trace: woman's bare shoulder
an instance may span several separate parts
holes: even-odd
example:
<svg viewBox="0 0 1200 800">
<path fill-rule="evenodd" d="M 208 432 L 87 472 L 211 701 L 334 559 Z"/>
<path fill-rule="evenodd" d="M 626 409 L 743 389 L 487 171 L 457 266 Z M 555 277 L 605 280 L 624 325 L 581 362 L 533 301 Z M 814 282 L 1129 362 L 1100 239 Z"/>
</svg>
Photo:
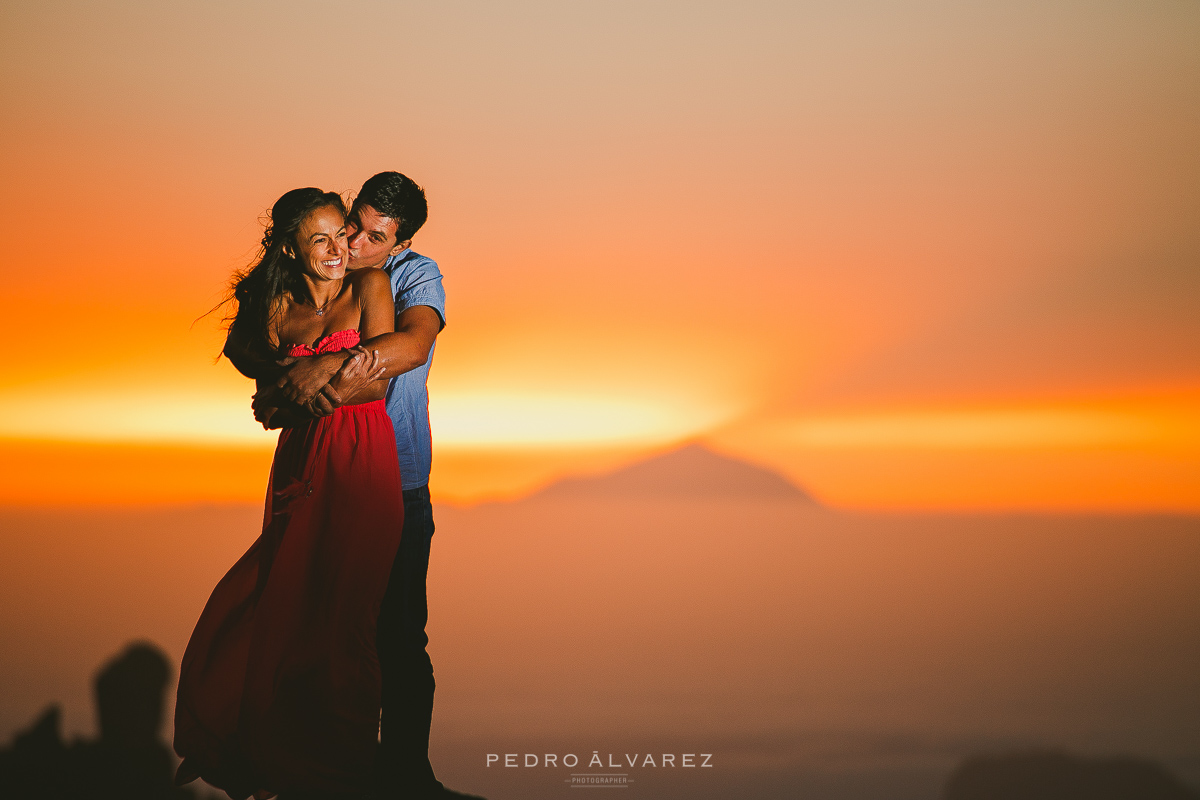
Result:
<svg viewBox="0 0 1200 800">
<path fill-rule="evenodd" d="M 387 287 L 390 292 L 390 276 L 380 268 L 363 268 L 351 272 L 346 276 L 350 284 L 356 291 L 369 291 L 376 290 L 380 287 Z"/>
<path fill-rule="evenodd" d="M 390 278 L 386 273 L 377 268 L 364 268 L 353 272 L 348 276 L 349 282 L 349 291 L 353 302 L 362 310 L 372 307 L 378 309 L 391 318 L 394 301 Z"/>
</svg>

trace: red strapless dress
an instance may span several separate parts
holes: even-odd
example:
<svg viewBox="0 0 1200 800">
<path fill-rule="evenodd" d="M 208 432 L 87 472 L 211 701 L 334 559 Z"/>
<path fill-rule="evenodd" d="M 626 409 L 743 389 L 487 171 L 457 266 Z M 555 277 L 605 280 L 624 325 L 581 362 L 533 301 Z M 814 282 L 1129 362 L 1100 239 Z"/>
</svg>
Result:
<svg viewBox="0 0 1200 800">
<path fill-rule="evenodd" d="M 340 409 L 332 415 L 280 433 L 272 467 L 261 536 L 216 586 L 196 625 L 181 663 L 175 718 L 174 748 L 183 759 L 177 778 L 181 783 L 199 776 L 239 800 L 255 793 L 354 793 L 368 790 L 379 729 L 381 675 L 375 644 L 376 622 L 401 534 L 403 515 L 400 475 L 392 425 L 381 400 Z M 336 351 L 359 343 L 358 331 L 342 331 L 321 339 L 315 350 L 302 345 L 291 348 L 294 356 Z"/>
</svg>

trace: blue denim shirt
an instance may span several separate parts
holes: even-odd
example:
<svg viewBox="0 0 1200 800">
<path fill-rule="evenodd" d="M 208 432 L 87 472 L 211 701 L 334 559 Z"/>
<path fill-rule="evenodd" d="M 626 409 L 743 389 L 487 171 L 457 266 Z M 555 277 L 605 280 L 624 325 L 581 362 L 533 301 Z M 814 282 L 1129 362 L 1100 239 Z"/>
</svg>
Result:
<svg viewBox="0 0 1200 800">
<path fill-rule="evenodd" d="M 403 489 L 408 490 L 428 484 L 432 455 L 428 405 L 427 380 L 435 346 L 431 346 L 427 360 L 423 365 L 393 378 L 389 383 L 385 399 L 387 411 L 393 423 Z M 397 315 L 407 308 L 424 305 L 435 309 L 445 326 L 445 294 L 439 269 L 433 260 L 408 249 L 388 259 L 383 268 L 390 277 Z"/>
</svg>

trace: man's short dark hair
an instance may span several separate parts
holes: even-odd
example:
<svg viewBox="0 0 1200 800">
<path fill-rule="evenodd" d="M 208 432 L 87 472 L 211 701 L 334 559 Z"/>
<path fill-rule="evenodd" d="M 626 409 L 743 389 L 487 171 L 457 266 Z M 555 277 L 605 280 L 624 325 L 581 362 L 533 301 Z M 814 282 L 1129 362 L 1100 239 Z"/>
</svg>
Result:
<svg viewBox="0 0 1200 800">
<path fill-rule="evenodd" d="M 410 239 L 427 220 L 428 208 L 423 189 L 407 176 L 390 170 L 378 174 L 365 181 L 353 205 L 369 205 L 381 214 L 397 221 L 396 241 L 401 242 Z"/>
</svg>

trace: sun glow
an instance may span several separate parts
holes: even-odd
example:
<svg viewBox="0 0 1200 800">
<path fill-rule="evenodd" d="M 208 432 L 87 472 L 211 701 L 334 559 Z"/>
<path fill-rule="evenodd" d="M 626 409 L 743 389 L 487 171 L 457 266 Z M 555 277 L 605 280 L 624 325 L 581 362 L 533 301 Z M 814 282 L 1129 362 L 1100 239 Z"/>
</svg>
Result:
<svg viewBox="0 0 1200 800">
<path fill-rule="evenodd" d="M 436 396 L 431 404 L 431 423 L 439 447 L 464 448 L 645 445 L 676 440 L 700 433 L 727 419 L 730 412 L 668 398 L 502 393 L 482 393 Z M 0 437 L 97 442 L 270 445 L 276 434 L 265 431 L 252 419 L 247 395 L 240 393 L 172 393 L 130 390 L 31 398 L 13 394 L 0 398 Z"/>
<path fill-rule="evenodd" d="M 243 446 L 257 444 L 273 446 L 276 436 L 256 423 L 251 414 L 248 395 L 207 394 L 203 395 L 131 390 L 126 392 L 101 392 L 28 399 L 18 396 L 0 397 L 0 437 L 91 442 L 163 443 Z"/>
</svg>

